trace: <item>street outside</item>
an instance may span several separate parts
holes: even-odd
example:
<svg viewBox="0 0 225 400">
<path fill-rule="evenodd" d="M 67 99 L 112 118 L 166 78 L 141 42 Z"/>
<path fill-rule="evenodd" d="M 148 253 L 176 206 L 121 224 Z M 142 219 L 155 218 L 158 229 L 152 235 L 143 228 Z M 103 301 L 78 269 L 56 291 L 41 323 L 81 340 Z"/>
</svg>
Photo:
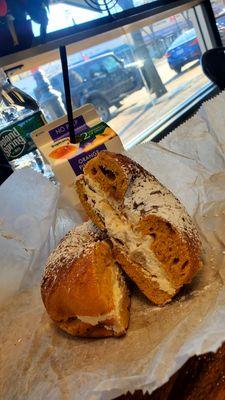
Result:
<svg viewBox="0 0 225 400">
<path fill-rule="evenodd" d="M 203 74 L 202 69 L 199 63 L 194 62 L 187 64 L 179 75 L 169 68 L 167 61 L 164 59 L 155 64 L 162 81 L 165 85 L 167 90 L 166 94 L 158 99 L 156 99 L 154 93 L 149 93 L 145 87 L 127 96 L 122 102 L 122 107 L 116 109 L 115 107 L 111 108 L 111 113 L 112 117 L 109 124 L 120 136 L 123 143 L 126 148 L 130 147 L 132 140 L 143 131 L 148 128 L 161 118 L 162 118 L 175 107 L 179 105 L 209 82 L 205 75 Z"/>
<path fill-rule="evenodd" d="M 110 110 L 111 114 L 111 118 L 108 123 L 120 136 L 125 148 L 128 148 L 134 144 L 133 141 L 137 136 L 141 137 L 143 131 L 148 130 L 157 122 L 190 97 L 197 91 L 203 88 L 209 81 L 203 73 L 200 64 L 196 61 L 189 63 L 182 68 L 182 72 L 178 74 L 169 67 L 166 59 L 164 58 L 155 62 L 156 68 L 164 85 L 165 85 L 168 92 L 157 100 L 155 94 L 150 92 L 144 87 L 125 97 L 121 102 L 121 107 L 117 109 L 114 105 Z M 24 79 L 21 79 L 21 85 L 18 85 L 19 81 L 15 83 L 23 90 L 33 96 L 32 88 L 36 88 L 36 83 L 32 75 Z M 51 117 L 55 120 L 55 114 Z"/>
</svg>

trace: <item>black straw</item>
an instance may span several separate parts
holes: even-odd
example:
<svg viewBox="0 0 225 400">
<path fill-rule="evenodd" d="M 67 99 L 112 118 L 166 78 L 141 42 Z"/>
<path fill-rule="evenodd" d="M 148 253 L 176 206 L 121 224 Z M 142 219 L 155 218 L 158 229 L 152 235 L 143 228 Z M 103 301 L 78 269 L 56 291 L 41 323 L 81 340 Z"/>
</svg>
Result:
<svg viewBox="0 0 225 400">
<path fill-rule="evenodd" d="M 68 66 L 66 48 L 65 46 L 60 46 L 60 54 L 62 69 L 64 86 L 66 103 L 67 116 L 68 120 L 69 132 L 70 138 L 70 142 L 74 144 L 75 142 L 75 136 L 73 120 L 73 116 L 71 99 L 70 86 L 69 79 Z"/>
</svg>

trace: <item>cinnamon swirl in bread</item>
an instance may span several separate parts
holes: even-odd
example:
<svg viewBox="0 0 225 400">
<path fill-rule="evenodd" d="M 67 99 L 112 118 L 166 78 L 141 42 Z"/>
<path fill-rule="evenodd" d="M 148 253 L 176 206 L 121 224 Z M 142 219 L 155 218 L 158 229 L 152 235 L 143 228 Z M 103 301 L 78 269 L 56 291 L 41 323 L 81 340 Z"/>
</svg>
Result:
<svg viewBox="0 0 225 400">
<path fill-rule="evenodd" d="M 160 305 L 170 301 L 183 285 L 190 282 L 200 267 L 200 243 L 197 231 L 191 219 L 177 198 L 153 176 L 136 163 L 123 155 L 102 151 L 94 158 L 88 162 L 84 168 L 84 173 L 77 182 L 77 188 L 81 202 L 92 220 L 101 230 L 106 231 L 113 244 L 113 251 L 115 258 L 127 274 L 137 285 L 144 294 L 153 302 Z"/>
<path fill-rule="evenodd" d="M 101 232 L 90 222 L 88 222 L 70 231 L 61 241 L 57 247 L 50 256 L 47 262 L 44 273 L 41 288 L 41 293 L 44 304 L 49 315 L 58 327 L 70 334 L 75 336 L 94 337 L 120 336 L 125 334 L 128 327 L 129 319 L 129 315 L 130 299 L 127 287 L 119 269 L 112 255 L 111 248 L 106 236 Z"/>
</svg>

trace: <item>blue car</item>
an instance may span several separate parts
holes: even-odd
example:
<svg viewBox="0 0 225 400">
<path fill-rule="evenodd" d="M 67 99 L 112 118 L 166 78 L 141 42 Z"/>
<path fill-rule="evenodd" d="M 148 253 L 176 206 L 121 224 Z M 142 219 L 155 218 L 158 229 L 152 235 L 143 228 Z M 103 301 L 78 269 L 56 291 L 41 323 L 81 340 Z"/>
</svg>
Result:
<svg viewBox="0 0 225 400">
<path fill-rule="evenodd" d="M 201 55 L 201 51 L 199 46 L 197 37 L 194 29 L 185 32 L 175 39 L 175 40 L 172 44 L 168 49 L 165 55 L 169 64 L 170 68 L 174 70 L 178 73 L 180 73 L 183 66 L 188 63 L 192 61 L 200 59 Z"/>
<path fill-rule="evenodd" d="M 216 19 L 216 23 L 219 31 L 222 42 L 223 44 L 225 40 L 225 13 L 223 10 L 223 12 L 219 14 L 219 15 Z"/>
</svg>

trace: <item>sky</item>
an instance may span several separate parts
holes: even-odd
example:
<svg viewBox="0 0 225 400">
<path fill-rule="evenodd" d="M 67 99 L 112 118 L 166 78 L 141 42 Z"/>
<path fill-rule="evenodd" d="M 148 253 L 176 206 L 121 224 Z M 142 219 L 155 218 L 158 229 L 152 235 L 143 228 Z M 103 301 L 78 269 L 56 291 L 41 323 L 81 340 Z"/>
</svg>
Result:
<svg viewBox="0 0 225 400">
<path fill-rule="evenodd" d="M 67 27 L 74 26 L 74 24 L 79 24 L 83 23 L 102 17 L 105 13 L 99 13 L 94 11 L 88 10 L 65 4 L 60 3 L 56 4 L 50 5 L 49 21 L 47 31 L 48 33 L 56 31 Z M 40 26 L 32 21 L 33 31 L 35 36 L 39 36 Z"/>
<path fill-rule="evenodd" d="M 48 33 L 63 29 L 67 27 L 74 26 L 74 24 L 79 24 L 83 23 L 100 18 L 108 14 L 105 12 L 100 13 L 98 12 L 85 9 L 62 3 L 54 4 L 50 5 L 49 22 L 47 31 Z M 33 31 L 35 36 L 39 36 L 40 27 L 37 23 L 32 22 Z M 134 0 L 134 4 L 137 5 L 144 4 L 146 0 Z M 113 8 L 114 12 L 119 12 L 123 9 L 118 5 L 117 5 Z M 149 0 L 146 2 L 150 2 L 154 0 Z"/>
<path fill-rule="evenodd" d="M 101 13 L 85 9 L 62 3 L 58 3 L 50 5 L 49 22 L 47 31 L 48 33 L 52 32 L 72 26 L 83 23 L 100 18 L 105 15 L 107 15 L 106 11 Z M 32 21 L 33 31 L 35 36 L 39 36 L 40 26 Z M 136 6 L 145 3 L 149 3 L 154 0 L 135 0 L 133 1 Z M 114 8 L 114 13 L 122 10 L 117 4 Z"/>
</svg>

